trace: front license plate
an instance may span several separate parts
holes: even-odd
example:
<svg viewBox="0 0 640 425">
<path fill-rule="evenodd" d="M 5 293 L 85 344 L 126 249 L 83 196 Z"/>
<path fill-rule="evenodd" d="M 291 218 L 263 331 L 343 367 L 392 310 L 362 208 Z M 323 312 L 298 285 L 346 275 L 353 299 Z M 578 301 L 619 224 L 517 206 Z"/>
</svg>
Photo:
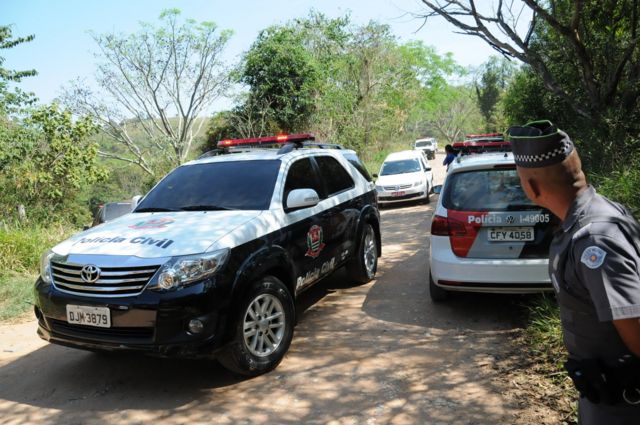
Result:
<svg viewBox="0 0 640 425">
<path fill-rule="evenodd" d="M 403 191 L 396 191 L 398 192 L 393 192 L 392 191 L 391 196 L 395 197 L 404 196 L 405 194 L 405 192 Z"/>
<path fill-rule="evenodd" d="M 500 227 L 496 228 L 488 228 L 488 240 L 492 242 L 519 242 L 534 241 L 534 228 L 530 227 Z"/>
<path fill-rule="evenodd" d="M 77 324 L 98 327 L 107 328 L 111 327 L 110 309 L 106 307 L 96 307 L 73 305 L 66 305 L 67 320 L 69 324 Z"/>
</svg>

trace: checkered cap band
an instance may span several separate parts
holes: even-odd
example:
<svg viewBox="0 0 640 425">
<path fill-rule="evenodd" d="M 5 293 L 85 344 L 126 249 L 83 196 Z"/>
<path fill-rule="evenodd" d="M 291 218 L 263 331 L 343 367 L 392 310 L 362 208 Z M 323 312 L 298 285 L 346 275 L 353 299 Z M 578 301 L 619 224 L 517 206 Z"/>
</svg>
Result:
<svg viewBox="0 0 640 425">
<path fill-rule="evenodd" d="M 529 168 L 537 168 L 551 165 L 562 162 L 565 158 L 569 156 L 574 149 L 573 144 L 566 133 L 558 129 L 550 121 L 541 121 L 518 127 L 513 127 L 509 129 L 509 134 L 515 161 L 518 166 Z"/>
<path fill-rule="evenodd" d="M 553 158 L 559 155 L 564 155 L 566 150 L 562 147 L 559 147 L 550 152 L 546 152 L 541 154 L 533 155 L 514 155 L 515 162 L 520 162 L 533 163 L 542 162 Z"/>
</svg>

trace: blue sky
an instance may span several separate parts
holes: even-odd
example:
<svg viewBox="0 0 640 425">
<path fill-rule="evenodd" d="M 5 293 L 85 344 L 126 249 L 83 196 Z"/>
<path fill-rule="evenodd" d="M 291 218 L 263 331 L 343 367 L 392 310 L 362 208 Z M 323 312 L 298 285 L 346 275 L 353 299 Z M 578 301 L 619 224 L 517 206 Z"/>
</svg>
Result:
<svg viewBox="0 0 640 425">
<path fill-rule="evenodd" d="M 325 0 L 321 1 L 299 0 L 127 0 L 66 0 L 62 1 L 40 0 L 0 0 L 0 25 L 11 25 L 15 36 L 35 34 L 34 41 L 0 52 L 6 58 L 5 67 L 16 70 L 36 69 L 40 75 L 24 79 L 20 85 L 23 89 L 34 92 L 42 102 L 49 102 L 61 93 L 61 86 L 78 77 L 91 81 L 95 69 L 93 53 L 97 48 L 88 33 L 135 32 L 141 22 L 155 22 L 163 9 L 180 8 L 183 16 L 201 21 L 214 21 L 221 28 L 234 30 L 234 34 L 225 53 L 228 60 L 234 61 L 249 48 L 259 31 L 269 26 L 307 15 L 312 8 L 334 18 L 351 12 L 352 20 L 360 24 L 373 20 L 390 25 L 394 33 L 403 41 L 417 39 L 435 47 L 439 53 L 452 52 L 457 62 L 463 65 L 479 65 L 495 52 L 479 39 L 453 33 L 453 27 L 441 20 L 432 20 L 420 30 L 422 22 L 408 16 L 406 12 L 424 10 L 418 0 Z M 218 102 L 218 109 L 226 107 L 224 102 Z"/>
</svg>

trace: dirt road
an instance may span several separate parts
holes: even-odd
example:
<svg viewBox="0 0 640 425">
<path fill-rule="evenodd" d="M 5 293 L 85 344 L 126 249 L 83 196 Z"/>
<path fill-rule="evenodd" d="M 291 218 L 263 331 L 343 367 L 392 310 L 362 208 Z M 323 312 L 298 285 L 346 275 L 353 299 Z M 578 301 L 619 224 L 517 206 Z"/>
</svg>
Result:
<svg viewBox="0 0 640 425">
<path fill-rule="evenodd" d="M 340 271 L 302 296 L 298 303 L 303 310 L 290 351 L 278 369 L 261 377 L 245 380 L 231 375 L 215 362 L 165 359 L 118 355 L 102 355 L 45 344 L 35 336 L 35 322 L 0 326 L 0 424 L 150 424 L 267 424 L 511 424 L 522 409 L 505 394 L 508 384 L 493 368 L 494 361 L 503 356 L 518 325 L 516 305 L 521 298 L 498 296 L 460 296 L 445 305 L 434 305 L 429 300 L 426 282 L 428 274 L 428 238 L 433 203 L 429 205 L 411 205 L 383 210 L 383 256 L 376 281 L 366 285 L 353 287 L 345 284 L 345 275 Z M 441 181 L 443 170 L 438 166 L 436 180 Z"/>
</svg>

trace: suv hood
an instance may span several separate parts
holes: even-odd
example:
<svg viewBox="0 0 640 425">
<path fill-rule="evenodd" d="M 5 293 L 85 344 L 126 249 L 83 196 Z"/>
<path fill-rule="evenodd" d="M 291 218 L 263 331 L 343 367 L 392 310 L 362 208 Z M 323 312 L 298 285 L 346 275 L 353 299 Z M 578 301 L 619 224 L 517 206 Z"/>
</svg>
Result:
<svg viewBox="0 0 640 425">
<path fill-rule="evenodd" d="M 77 234 L 54 247 L 53 251 L 57 254 L 65 256 L 71 254 L 116 255 L 136 256 L 142 258 L 156 258 L 194 254 L 205 252 L 217 241 L 260 215 L 262 211 L 195 211 L 193 212 L 132 213 Z"/>
</svg>

